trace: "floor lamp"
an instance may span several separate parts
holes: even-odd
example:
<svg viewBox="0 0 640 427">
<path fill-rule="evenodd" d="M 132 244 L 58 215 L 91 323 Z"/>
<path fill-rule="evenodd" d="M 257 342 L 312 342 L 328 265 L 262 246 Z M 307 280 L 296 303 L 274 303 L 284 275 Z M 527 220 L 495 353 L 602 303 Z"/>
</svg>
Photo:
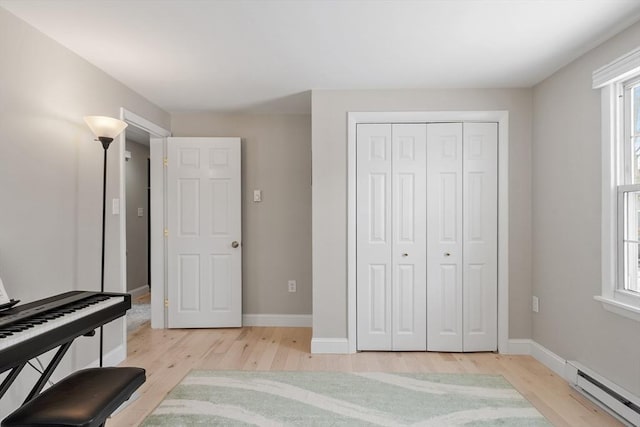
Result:
<svg viewBox="0 0 640 427">
<path fill-rule="evenodd" d="M 112 141 L 127 127 L 127 123 L 117 119 L 101 116 L 85 116 L 84 120 L 95 136 L 97 141 L 101 142 L 104 150 L 103 175 L 102 220 L 102 238 L 101 261 L 101 283 L 100 292 L 104 292 L 105 264 L 105 231 L 106 209 L 106 189 L 107 167 L 107 151 Z M 100 345 L 99 366 L 103 367 L 103 328 L 101 325 L 100 330 Z"/>
</svg>

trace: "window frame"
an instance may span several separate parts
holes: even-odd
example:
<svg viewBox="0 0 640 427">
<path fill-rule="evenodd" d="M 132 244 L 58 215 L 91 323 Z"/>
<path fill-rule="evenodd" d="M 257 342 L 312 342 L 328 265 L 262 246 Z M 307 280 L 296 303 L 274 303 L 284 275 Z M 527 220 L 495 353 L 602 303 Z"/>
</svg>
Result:
<svg viewBox="0 0 640 427">
<path fill-rule="evenodd" d="M 628 98 L 624 96 L 626 87 L 636 82 L 640 82 L 640 47 L 593 72 L 593 89 L 601 89 L 602 136 L 601 140 L 602 158 L 602 225 L 601 229 L 602 253 L 602 285 L 601 294 L 593 297 L 602 303 L 604 309 L 634 320 L 640 321 L 640 293 L 624 289 L 624 252 L 623 248 L 624 228 L 623 222 L 624 214 L 624 193 L 631 191 L 640 191 L 640 184 L 629 184 L 625 182 L 625 171 L 631 166 L 627 163 L 629 156 L 625 156 L 625 142 L 630 130 L 625 128 L 625 114 L 630 114 Z"/>
<path fill-rule="evenodd" d="M 627 265 L 625 250 L 625 241 L 628 237 L 628 233 L 626 228 L 628 224 L 624 217 L 631 209 L 625 203 L 625 196 L 630 193 L 635 193 L 640 192 L 640 184 L 624 184 L 617 186 L 617 215 L 616 219 L 617 225 L 617 242 L 616 291 L 620 292 L 623 298 L 631 298 L 629 304 L 637 300 L 640 304 L 640 293 L 628 290 L 626 286 L 626 271 Z M 636 261 L 634 268 L 636 276 L 638 275 L 637 252 L 634 257 Z M 635 222 L 637 228 L 638 214 L 636 213 Z M 637 206 L 634 210 L 638 211 Z"/>
</svg>

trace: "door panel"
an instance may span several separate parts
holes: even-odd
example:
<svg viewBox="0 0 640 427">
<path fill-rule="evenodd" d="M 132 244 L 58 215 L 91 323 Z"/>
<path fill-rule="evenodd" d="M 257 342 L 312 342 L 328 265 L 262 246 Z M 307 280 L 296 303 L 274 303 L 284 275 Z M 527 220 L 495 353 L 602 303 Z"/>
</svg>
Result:
<svg viewBox="0 0 640 427">
<path fill-rule="evenodd" d="M 460 296 L 458 288 L 459 278 L 459 272 L 456 264 L 440 264 L 440 282 L 437 296 L 438 295 L 440 299 L 435 302 L 439 305 L 439 313 L 433 313 L 440 316 L 441 321 L 440 334 L 445 335 L 454 336 L 458 335 L 459 321 L 458 317 L 459 313 L 458 306 L 460 302 Z"/>
<path fill-rule="evenodd" d="M 370 305 L 369 330 L 373 333 L 384 334 L 388 334 L 388 322 L 390 318 L 387 305 L 388 299 L 387 290 L 389 286 L 387 278 L 387 265 L 370 265 L 369 268 L 370 273 L 369 277 L 368 286 Z"/>
<path fill-rule="evenodd" d="M 168 326 L 172 328 L 207 327 L 241 327 L 242 305 L 241 248 L 232 246 L 232 241 L 241 242 L 240 138 L 168 138 L 167 195 L 168 301 Z"/>
<path fill-rule="evenodd" d="M 229 206 L 230 198 L 230 189 L 231 183 L 229 179 L 210 180 L 211 202 L 211 225 L 210 227 L 212 235 L 230 235 L 229 224 L 229 217 L 231 206 Z"/>
<path fill-rule="evenodd" d="M 392 350 L 401 350 L 422 351 L 426 350 L 426 196 L 424 189 L 426 181 L 426 124 L 392 124 L 392 161 L 393 197 L 392 201 L 393 245 L 392 254 L 393 264 L 392 325 L 393 331 Z"/>
<path fill-rule="evenodd" d="M 180 237 L 195 236 L 199 235 L 200 224 L 199 193 L 200 195 L 199 186 L 200 183 L 198 179 L 178 179 L 178 186 L 177 203 L 179 208 L 178 213 L 179 216 L 178 221 L 179 227 L 177 230 Z"/>
<path fill-rule="evenodd" d="M 457 123 L 427 124 L 427 256 L 427 350 L 432 351 L 462 351 L 463 346 L 462 309 L 462 203 L 463 199 L 462 174 L 462 123 Z"/>
<path fill-rule="evenodd" d="M 464 351 L 495 351 L 497 347 L 497 123 L 464 123 L 464 226 L 464 285 L 463 304 L 465 308 L 464 321 Z"/>
<path fill-rule="evenodd" d="M 404 125 L 357 125 L 357 254 L 357 292 L 358 350 L 426 350 L 426 267 L 424 261 L 426 254 L 426 196 L 424 192 L 426 155 L 426 126 L 410 124 Z"/>
<path fill-rule="evenodd" d="M 178 277 L 179 299 L 178 303 L 181 310 L 185 312 L 197 312 L 200 308 L 199 302 L 200 288 L 200 259 L 198 255 L 178 255 L 179 262 L 178 267 L 179 268 Z"/>
<path fill-rule="evenodd" d="M 391 314 L 391 253 L 392 249 L 391 228 L 391 125 L 365 124 L 357 126 L 357 270 L 357 350 L 392 350 Z"/>
<path fill-rule="evenodd" d="M 233 310 L 232 303 L 234 301 L 233 294 L 233 285 L 231 272 L 232 268 L 232 256 L 223 254 L 221 255 L 211 255 L 209 264 L 211 268 L 210 276 L 212 280 L 213 297 L 211 303 L 212 311 L 229 311 Z"/>
</svg>

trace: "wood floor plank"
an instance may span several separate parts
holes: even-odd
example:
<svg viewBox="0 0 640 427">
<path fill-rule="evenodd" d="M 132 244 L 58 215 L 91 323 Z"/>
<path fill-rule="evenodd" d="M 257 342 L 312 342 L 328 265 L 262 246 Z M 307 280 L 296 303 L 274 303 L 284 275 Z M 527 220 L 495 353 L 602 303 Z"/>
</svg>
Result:
<svg viewBox="0 0 640 427">
<path fill-rule="evenodd" d="M 107 423 L 109 427 L 138 426 L 191 369 L 234 370 L 285 370 L 359 372 L 364 371 L 501 374 L 555 426 L 621 426 L 619 422 L 574 390 L 562 379 L 530 356 L 503 355 L 491 353 L 373 352 L 362 352 L 354 354 L 320 355 L 310 354 L 311 328 L 266 328 L 252 327 L 225 329 L 153 330 L 146 324 L 130 335 L 128 342 L 129 355 L 121 366 L 139 366 L 147 369 L 147 382 L 138 390 L 139 397 Z"/>
</svg>

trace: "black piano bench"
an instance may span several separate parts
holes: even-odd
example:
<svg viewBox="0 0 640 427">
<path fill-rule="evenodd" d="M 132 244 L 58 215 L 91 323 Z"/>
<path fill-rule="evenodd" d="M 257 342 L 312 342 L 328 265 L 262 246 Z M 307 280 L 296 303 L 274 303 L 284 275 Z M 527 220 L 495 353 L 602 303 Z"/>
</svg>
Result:
<svg viewBox="0 0 640 427">
<path fill-rule="evenodd" d="M 52 426 L 63 427 L 94 427 L 103 426 L 110 415 L 124 402 L 129 399 L 135 390 L 146 381 L 145 370 L 141 368 L 131 367 L 107 367 L 105 368 L 92 368 L 78 371 L 65 378 L 19 408 L 2 421 L 2 427 Z"/>
</svg>

